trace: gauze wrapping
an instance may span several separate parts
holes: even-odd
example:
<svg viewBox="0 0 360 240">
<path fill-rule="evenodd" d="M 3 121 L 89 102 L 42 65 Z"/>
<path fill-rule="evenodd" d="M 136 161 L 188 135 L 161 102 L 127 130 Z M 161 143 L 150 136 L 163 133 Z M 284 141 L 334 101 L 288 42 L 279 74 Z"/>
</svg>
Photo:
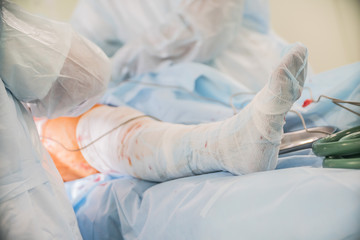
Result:
<svg viewBox="0 0 360 240">
<path fill-rule="evenodd" d="M 79 145 L 84 158 L 96 169 L 103 172 L 114 171 L 153 181 L 162 181 L 192 175 L 224 170 L 237 174 L 242 174 L 273 169 L 275 168 L 286 115 L 292 105 L 300 96 L 306 75 L 307 63 L 307 49 L 301 44 L 295 44 L 274 72 L 268 83 L 240 113 L 224 121 L 197 125 L 184 125 L 159 122 L 149 118 L 136 119 L 123 125 L 127 120 L 143 115 L 138 111 L 124 107 L 119 108 L 104 106 L 92 110 L 81 117 L 77 126 L 76 133 Z"/>
<path fill-rule="evenodd" d="M 2 18 L 3 22 L 0 46 L 0 75 L 6 86 L 16 98 L 29 104 L 34 115 L 52 118 L 64 115 L 75 115 L 81 113 L 89 108 L 95 103 L 105 90 L 110 77 L 110 63 L 106 56 L 98 47 L 74 32 L 68 24 L 53 21 L 29 14 L 13 4 L 5 2 Z"/>
<path fill-rule="evenodd" d="M 134 176 L 138 178 L 154 181 L 164 181 L 176 178 L 218 171 L 229 171 L 235 174 L 240 174 L 273 169 L 276 165 L 279 142 L 278 137 L 271 141 L 261 133 L 270 128 L 268 122 L 259 126 L 253 119 L 257 113 L 250 104 L 241 114 L 222 122 L 194 125 L 185 125 L 165 123 L 146 118 L 135 120 L 112 132 L 97 142 L 81 150 L 88 163 L 101 172 L 110 172 L 114 171 L 122 174 Z M 77 127 L 77 137 L 80 147 L 84 147 L 105 132 L 114 128 L 121 123 L 142 114 L 136 110 L 124 107 L 117 108 L 104 106 L 92 110 L 81 118 Z M 274 131 L 281 137 L 284 114 L 276 117 L 274 122 L 279 122 L 278 127 Z"/>
</svg>

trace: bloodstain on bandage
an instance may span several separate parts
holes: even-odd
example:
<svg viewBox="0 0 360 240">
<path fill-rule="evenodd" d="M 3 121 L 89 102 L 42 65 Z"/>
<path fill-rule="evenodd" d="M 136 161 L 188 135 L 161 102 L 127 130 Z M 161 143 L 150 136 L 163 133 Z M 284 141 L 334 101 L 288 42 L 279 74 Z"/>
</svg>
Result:
<svg viewBox="0 0 360 240">
<path fill-rule="evenodd" d="M 206 140 L 205 144 L 205 148 L 207 148 L 207 146 L 208 142 Z"/>
<path fill-rule="evenodd" d="M 133 134 L 135 130 L 139 129 L 142 125 L 141 123 L 134 123 L 129 127 L 128 127 L 123 135 L 121 140 L 121 144 L 124 144 L 125 140 L 127 137 L 131 137 Z"/>
<path fill-rule="evenodd" d="M 130 157 L 127 157 L 128 162 L 130 166 L 132 166 L 132 162 Z"/>
</svg>

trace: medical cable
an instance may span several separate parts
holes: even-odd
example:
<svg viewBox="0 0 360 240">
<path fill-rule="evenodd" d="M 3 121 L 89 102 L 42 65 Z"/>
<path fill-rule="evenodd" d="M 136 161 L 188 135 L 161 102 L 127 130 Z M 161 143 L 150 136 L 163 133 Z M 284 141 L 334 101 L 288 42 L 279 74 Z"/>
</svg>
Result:
<svg viewBox="0 0 360 240">
<path fill-rule="evenodd" d="M 242 108 L 236 108 L 233 102 L 234 97 L 241 95 L 255 95 L 255 92 L 240 92 L 232 94 L 229 99 L 229 104 L 224 103 L 218 100 L 202 96 L 194 93 L 182 87 L 171 85 L 163 85 L 155 83 L 147 83 L 138 81 L 130 80 L 125 80 L 118 85 L 129 83 L 133 83 L 150 86 L 164 88 L 169 88 L 176 89 L 187 92 L 189 94 L 195 97 L 214 102 L 224 105 L 233 109 L 234 115 Z M 92 145 L 104 137 L 117 129 L 122 126 L 132 121 L 140 118 L 147 117 L 151 118 L 157 121 L 162 121 L 154 116 L 148 115 L 141 115 L 130 119 L 118 125 L 117 126 L 101 135 L 86 145 L 80 148 L 74 149 L 70 149 L 65 146 L 60 142 L 52 138 L 44 136 L 40 136 L 40 138 L 49 140 L 58 144 L 63 148 L 68 151 L 73 152 L 80 151 Z M 312 93 L 310 88 L 306 87 L 310 91 L 311 103 L 316 103 L 320 101 L 321 97 L 327 98 L 331 100 L 335 104 L 343 108 L 360 116 L 359 114 L 337 103 L 347 103 L 355 105 L 360 107 L 360 102 L 346 101 L 322 95 L 315 101 L 313 98 Z M 329 136 L 329 132 L 318 130 L 309 130 L 301 113 L 292 109 L 288 111 L 295 113 L 301 120 L 304 130 L 309 133 L 324 133 Z"/>
<path fill-rule="evenodd" d="M 334 104 L 347 110 L 359 116 L 360 116 L 360 113 L 353 111 L 355 110 L 349 109 L 349 108 L 342 105 L 341 104 L 341 103 L 345 104 L 349 104 L 360 107 L 360 102 L 352 101 L 346 101 L 339 99 L 331 97 L 324 95 L 320 95 L 317 100 L 314 99 L 312 93 L 311 89 L 308 87 L 304 87 L 309 91 L 310 95 L 310 99 L 305 100 L 303 106 L 304 107 L 305 107 L 312 103 L 317 103 L 319 102 L 321 98 L 325 98 L 331 100 L 333 104 Z"/>
<path fill-rule="evenodd" d="M 204 100 L 215 102 L 228 107 L 230 106 L 232 109 L 234 113 L 234 115 L 238 112 L 239 108 L 236 108 L 234 102 L 234 97 L 241 95 L 254 95 L 257 93 L 255 92 L 239 92 L 232 94 L 229 98 L 229 104 L 227 104 L 219 100 L 218 100 L 211 98 L 202 96 L 191 91 L 183 87 L 172 85 L 165 85 L 154 83 L 150 83 L 133 80 L 126 80 L 122 82 L 119 85 L 130 83 L 134 83 L 136 84 L 149 86 L 162 88 L 166 88 L 177 89 L 186 92 L 192 96 L 203 99 Z M 360 106 L 360 102 L 350 101 L 346 101 L 324 95 L 320 95 L 318 99 L 314 100 L 311 89 L 308 87 L 303 88 L 309 90 L 310 94 L 310 99 L 305 100 L 303 107 L 305 107 L 311 103 L 317 103 L 319 102 L 321 98 L 326 98 L 332 101 L 334 104 L 339 106 L 355 114 L 360 116 L 360 113 L 358 113 L 340 104 L 340 103 L 351 104 L 356 106 Z M 299 114 L 297 114 L 300 118 Z"/>
<path fill-rule="evenodd" d="M 329 132 L 318 130 L 310 130 L 308 129 L 304 119 L 301 113 L 293 109 L 290 109 L 289 112 L 292 112 L 296 114 L 300 119 L 302 123 L 304 130 L 309 133 L 326 133 L 324 134 L 329 135 Z M 236 93 L 230 96 L 230 101 L 229 101 L 234 113 L 234 115 L 238 113 L 239 108 L 236 108 L 233 102 L 233 98 L 236 96 L 243 94 L 251 94 L 255 95 L 257 93 L 249 92 L 238 92 L 240 93 Z"/>
<path fill-rule="evenodd" d="M 308 90 L 310 94 L 310 99 L 305 100 L 303 106 L 304 107 L 305 107 L 312 103 L 317 103 L 319 102 L 321 98 L 325 98 L 331 100 L 334 104 L 347 110 L 359 116 L 360 116 L 360 113 L 358 113 L 340 104 L 340 103 L 349 104 L 356 106 L 360 106 L 360 102 L 351 101 L 347 101 L 331 97 L 324 95 L 320 95 L 317 100 L 314 100 L 311 89 L 309 87 L 305 87 L 303 88 Z M 302 123 L 304 130 L 309 133 L 325 133 L 326 135 L 330 135 L 330 133 L 325 131 L 317 130 L 309 130 L 306 125 L 305 121 L 301 113 L 300 112 L 293 109 L 292 109 L 288 111 L 296 114 L 300 119 Z M 240 92 L 234 94 L 230 96 L 230 105 L 233 109 L 234 115 L 238 112 L 239 108 L 236 108 L 233 102 L 233 98 L 236 96 L 244 94 L 253 94 L 255 95 L 257 93 L 249 92 Z"/>
<path fill-rule="evenodd" d="M 81 148 L 73 149 L 69 148 L 64 145 L 59 141 L 53 138 L 44 136 L 41 135 L 40 138 L 48 140 L 58 144 L 60 146 L 67 151 L 71 152 L 75 152 L 80 151 L 87 148 L 95 143 L 104 137 L 117 129 L 122 126 L 134 120 L 145 117 L 148 117 L 158 121 L 162 121 L 161 120 L 153 116 L 149 115 L 142 115 L 135 117 L 127 120 L 127 121 L 121 123 L 112 129 L 106 132 L 95 139 Z M 184 88 L 178 86 L 166 85 L 162 85 L 154 83 L 146 83 L 138 81 L 128 80 L 125 81 L 121 83 L 120 84 L 120 85 L 126 83 L 135 83 L 143 85 L 151 86 L 155 87 L 168 88 L 176 89 L 184 91 L 192 95 L 193 96 L 204 99 L 204 100 L 208 100 L 219 103 L 228 107 L 228 105 L 220 101 L 198 95 Z M 239 92 L 230 96 L 230 105 L 234 112 L 234 116 L 237 112 L 237 110 L 235 106 L 232 101 L 233 101 L 233 97 L 243 94 L 255 94 L 257 93 L 247 92 Z"/>
<path fill-rule="evenodd" d="M 328 168 L 341 168 L 356 169 L 360 169 L 360 125 L 346 130 L 341 131 L 324 138 L 322 138 L 313 143 L 312 148 L 313 152 L 318 156 L 324 156 L 323 167 Z"/>
<path fill-rule="evenodd" d="M 117 129 L 122 126 L 132 121 L 142 118 L 148 117 L 153 119 L 157 121 L 161 121 L 161 120 L 153 116 L 147 115 L 140 115 L 129 119 L 124 122 L 121 123 L 110 130 L 108 131 L 96 138 L 92 141 L 84 146 L 80 148 L 75 149 L 71 149 L 63 145 L 61 142 L 50 137 L 42 136 L 39 137 L 42 139 L 44 139 L 49 140 L 58 144 L 63 148 L 68 151 L 71 152 L 75 152 L 80 151 L 87 148 L 95 143 L 101 139 Z"/>
<path fill-rule="evenodd" d="M 309 130 L 306 125 L 305 120 L 300 112 L 296 111 L 297 110 L 290 109 L 289 112 L 292 112 L 296 114 L 301 120 L 304 130 L 309 133 L 323 133 L 327 135 L 330 135 L 330 133 L 325 131 L 317 130 Z"/>
</svg>

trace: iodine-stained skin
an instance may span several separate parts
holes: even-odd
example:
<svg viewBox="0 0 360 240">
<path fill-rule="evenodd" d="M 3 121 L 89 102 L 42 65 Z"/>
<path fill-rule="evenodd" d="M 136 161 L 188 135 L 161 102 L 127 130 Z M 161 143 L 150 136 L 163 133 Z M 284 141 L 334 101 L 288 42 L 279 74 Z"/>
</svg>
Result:
<svg viewBox="0 0 360 240">
<path fill-rule="evenodd" d="M 51 119 L 36 118 L 34 119 L 41 137 L 41 140 L 44 146 L 49 153 L 53 161 L 63 180 L 64 181 L 70 181 L 88 176 L 99 172 L 89 165 L 89 164 L 83 156 L 81 151 L 75 151 L 79 149 L 78 140 L 76 137 L 76 127 L 82 115 L 75 117 L 62 117 Z M 95 108 L 102 105 L 95 105 L 90 111 Z"/>
<path fill-rule="evenodd" d="M 148 118 L 140 118 L 123 125 L 81 151 L 86 160 L 95 168 L 101 172 L 115 171 L 124 174 L 128 174 L 141 179 L 156 181 L 164 181 L 176 178 L 217 171 L 228 171 L 234 174 L 242 174 L 273 169 L 275 168 L 286 115 L 295 101 L 300 97 L 306 74 L 307 66 L 307 50 L 302 44 L 295 44 L 288 52 L 272 75 L 268 83 L 240 113 L 224 121 L 197 125 L 184 125 L 161 122 Z M 76 132 L 79 146 L 83 147 L 113 128 L 130 119 L 144 114 L 131 108 L 102 106 L 92 110 L 84 115 L 79 121 Z"/>
</svg>

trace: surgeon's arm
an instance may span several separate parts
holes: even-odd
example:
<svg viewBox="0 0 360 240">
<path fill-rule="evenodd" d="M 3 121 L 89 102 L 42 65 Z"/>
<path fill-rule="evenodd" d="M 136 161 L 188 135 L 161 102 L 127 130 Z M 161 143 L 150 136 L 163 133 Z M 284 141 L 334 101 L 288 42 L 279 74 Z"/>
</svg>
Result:
<svg viewBox="0 0 360 240">
<path fill-rule="evenodd" d="M 90 108 L 99 98 L 106 89 L 110 74 L 110 62 L 104 53 L 95 45 L 73 31 L 71 27 L 67 24 L 53 21 L 29 14 L 13 4 L 5 2 L 3 14 L 3 23 L 0 47 L 0 73 L 7 89 L 19 100 L 28 103 L 34 115 L 52 118 L 64 115 L 72 116 L 80 114 Z"/>
<path fill-rule="evenodd" d="M 113 57 L 113 80 L 120 81 L 125 78 L 155 70 L 174 63 L 191 61 L 206 62 L 215 58 L 229 44 L 236 34 L 237 28 L 241 25 L 243 0 L 221 0 L 207 1 L 197 0 L 195 1 L 182 1 L 178 9 L 174 9 L 174 12 L 168 16 L 167 21 L 160 25 L 150 29 L 136 41 L 128 43 L 117 51 Z"/>
<path fill-rule="evenodd" d="M 84 0 L 79 2 L 73 20 L 74 25 L 83 33 L 107 51 L 112 57 L 113 68 L 112 79 L 117 82 L 130 77 L 156 70 L 174 63 L 191 61 L 204 62 L 212 60 L 226 48 L 236 35 L 242 21 L 243 0 L 187 0 L 159 3 L 148 3 L 144 2 L 138 14 L 147 9 L 148 13 L 138 18 L 134 16 L 133 20 L 144 21 L 149 18 L 150 23 L 153 17 L 160 19 L 160 24 L 156 24 L 137 36 L 127 36 L 127 31 L 116 24 L 119 20 L 125 27 L 134 28 L 136 24 L 132 25 L 131 19 L 121 15 L 128 8 L 128 12 L 136 12 L 138 1 L 132 1 L 124 2 L 110 1 L 103 2 Z M 127 42 L 114 53 L 114 47 L 123 41 Z M 163 7 L 171 11 L 165 16 L 157 16 L 164 11 Z M 87 18 L 90 14 L 91 19 Z"/>
</svg>

